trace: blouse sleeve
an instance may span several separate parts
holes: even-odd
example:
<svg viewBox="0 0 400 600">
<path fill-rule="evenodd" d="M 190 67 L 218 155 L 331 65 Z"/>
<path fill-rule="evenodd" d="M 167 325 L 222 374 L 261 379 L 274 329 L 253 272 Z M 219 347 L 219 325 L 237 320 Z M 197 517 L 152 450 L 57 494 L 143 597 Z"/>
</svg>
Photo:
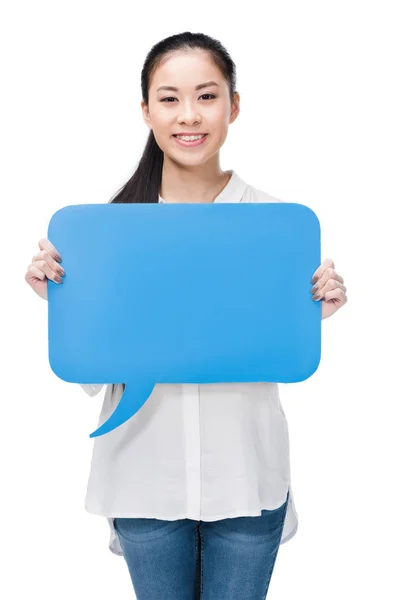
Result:
<svg viewBox="0 0 400 600">
<path fill-rule="evenodd" d="M 103 387 L 104 384 L 79 384 L 82 388 L 88 395 L 92 397 L 96 395 L 100 392 Z"/>
</svg>

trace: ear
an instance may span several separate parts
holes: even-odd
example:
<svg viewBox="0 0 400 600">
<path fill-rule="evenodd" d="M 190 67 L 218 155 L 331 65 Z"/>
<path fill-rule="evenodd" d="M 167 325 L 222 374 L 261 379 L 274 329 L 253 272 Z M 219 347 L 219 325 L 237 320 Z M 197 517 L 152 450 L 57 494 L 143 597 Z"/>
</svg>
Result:
<svg viewBox="0 0 400 600">
<path fill-rule="evenodd" d="M 234 99 L 232 103 L 232 107 L 231 114 L 229 122 L 230 124 L 234 122 L 238 116 L 240 112 L 240 96 L 238 92 L 235 92 Z"/>
<path fill-rule="evenodd" d="M 147 126 L 151 129 L 152 129 L 151 123 L 151 119 L 149 115 L 149 111 L 148 107 L 144 102 L 142 99 L 141 104 L 143 118 Z"/>
</svg>

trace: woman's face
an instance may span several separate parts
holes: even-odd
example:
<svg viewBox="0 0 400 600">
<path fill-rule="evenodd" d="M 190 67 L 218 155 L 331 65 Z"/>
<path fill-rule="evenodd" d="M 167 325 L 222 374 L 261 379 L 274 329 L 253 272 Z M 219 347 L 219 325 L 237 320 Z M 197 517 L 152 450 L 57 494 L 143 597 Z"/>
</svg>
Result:
<svg viewBox="0 0 400 600">
<path fill-rule="evenodd" d="M 219 69 L 211 61 L 206 53 L 198 51 L 174 52 L 154 71 L 149 90 L 149 106 L 141 102 L 144 120 L 152 130 L 158 145 L 164 153 L 174 161 L 186 165 L 198 165 L 206 162 L 219 151 L 227 136 L 229 124 L 233 122 L 239 113 L 239 93 L 234 94 L 237 105 L 231 104 L 228 85 Z M 179 144 L 174 135 L 182 133 L 207 133 L 205 140 L 199 145 L 188 147 Z M 163 86 L 172 86 L 177 90 L 158 89 Z M 195 87 L 205 83 L 209 85 L 196 90 Z M 211 81 L 218 85 L 211 85 Z"/>
</svg>

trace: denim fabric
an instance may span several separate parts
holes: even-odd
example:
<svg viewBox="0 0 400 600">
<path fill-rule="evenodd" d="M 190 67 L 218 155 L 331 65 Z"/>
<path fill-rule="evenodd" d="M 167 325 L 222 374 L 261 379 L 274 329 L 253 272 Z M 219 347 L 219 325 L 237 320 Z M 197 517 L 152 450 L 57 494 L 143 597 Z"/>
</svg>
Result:
<svg viewBox="0 0 400 600">
<path fill-rule="evenodd" d="M 265 600 L 280 544 L 289 497 L 289 490 L 285 503 L 280 507 L 273 510 L 263 510 L 260 516 L 247 516 L 223 519 L 209 522 L 184 519 L 174 521 L 144 518 L 114 518 L 114 524 L 128 568 L 137 600 Z"/>
</svg>

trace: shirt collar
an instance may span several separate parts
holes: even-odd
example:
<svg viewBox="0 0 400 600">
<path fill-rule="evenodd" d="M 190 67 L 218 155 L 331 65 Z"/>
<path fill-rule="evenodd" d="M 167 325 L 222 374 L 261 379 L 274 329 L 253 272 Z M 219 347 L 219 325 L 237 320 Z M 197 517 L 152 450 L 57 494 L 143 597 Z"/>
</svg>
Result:
<svg viewBox="0 0 400 600">
<path fill-rule="evenodd" d="M 231 173 L 231 176 L 228 182 L 224 188 L 215 199 L 213 203 L 234 203 L 241 202 L 245 191 L 248 186 L 237 174 L 234 170 L 228 170 L 227 172 Z M 159 203 L 168 203 L 162 198 L 159 194 Z"/>
</svg>

